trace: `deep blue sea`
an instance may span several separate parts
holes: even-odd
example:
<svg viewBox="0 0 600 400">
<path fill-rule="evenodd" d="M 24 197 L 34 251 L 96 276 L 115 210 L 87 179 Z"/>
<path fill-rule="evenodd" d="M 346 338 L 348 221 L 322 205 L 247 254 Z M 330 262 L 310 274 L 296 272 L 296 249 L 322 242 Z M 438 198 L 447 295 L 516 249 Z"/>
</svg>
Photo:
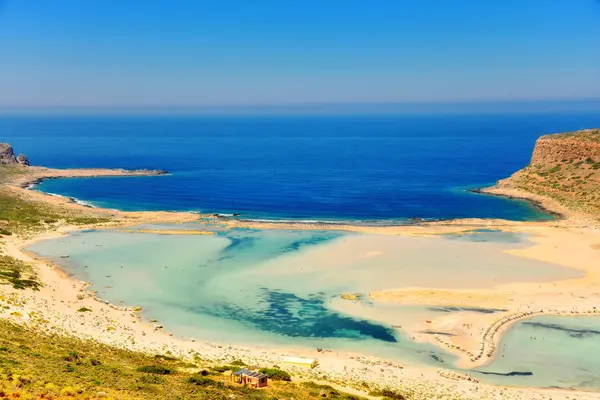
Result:
<svg viewBox="0 0 600 400">
<path fill-rule="evenodd" d="M 51 180 L 39 185 L 39 190 L 78 198 L 99 206 L 129 210 L 187 210 L 214 213 L 241 213 L 244 218 L 348 220 L 387 220 L 414 218 L 434 218 L 481 217 L 520 220 L 545 217 L 527 203 L 468 193 L 465 189 L 489 185 L 528 164 L 536 138 L 543 134 L 600 126 L 600 112 L 588 113 L 466 115 L 286 116 L 9 116 L 0 116 L 0 141 L 12 143 L 16 151 L 28 154 L 33 164 L 59 168 L 87 167 L 156 168 L 169 170 L 170 175 L 160 177 Z"/>
</svg>

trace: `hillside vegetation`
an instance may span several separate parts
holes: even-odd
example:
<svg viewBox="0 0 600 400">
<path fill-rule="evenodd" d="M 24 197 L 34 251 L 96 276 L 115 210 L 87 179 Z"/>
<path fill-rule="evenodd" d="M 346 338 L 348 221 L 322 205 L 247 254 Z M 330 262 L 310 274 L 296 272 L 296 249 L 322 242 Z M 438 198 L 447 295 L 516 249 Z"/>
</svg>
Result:
<svg viewBox="0 0 600 400">
<path fill-rule="evenodd" d="M 12 179 L 27 172 L 27 168 L 23 167 L 7 165 L 0 165 L 0 237 L 26 236 L 36 232 L 55 229 L 63 225 L 87 225 L 104 223 L 109 221 L 108 219 L 82 213 L 76 213 L 54 206 L 19 197 L 16 193 L 3 185 Z M 24 262 L 2 254 L 2 247 L 0 243 L 0 284 L 9 284 L 18 289 L 29 288 L 37 289 L 40 285 L 32 268 Z"/>
<path fill-rule="evenodd" d="M 308 382 L 298 384 L 283 380 L 270 380 L 268 389 L 253 389 L 229 382 L 230 370 L 239 368 L 245 364 L 238 361 L 231 365 L 215 366 L 206 365 L 200 358 L 192 363 L 165 356 L 152 356 L 67 337 L 40 334 L 0 319 L 0 399 L 171 399 L 175 400 L 190 399 L 304 399 L 323 398 L 345 400 L 359 400 L 363 398 L 339 391 L 329 386 Z"/>
<path fill-rule="evenodd" d="M 542 136 L 536 143 L 530 165 L 519 171 L 509 178 L 499 182 L 498 186 L 514 187 L 538 194 L 554 198 L 570 209 L 587 213 L 596 217 L 600 217 L 600 129 L 596 129 Z"/>
<path fill-rule="evenodd" d="M 75 213 L 66 209 L 20 197 L 16 193 L 5 186 L 5 184 L 16 177 L 27 173 L 27 167 L 3 165 L 0 168 L 0 235 L 9 235 L 13 233 L 25 234 L 45 229 L 54 227 L 60 224 L 79 225 L 96 224 L 110 221 L 108 219 L 99 217 L 91 213 L 87 214 L 80 212 Z"/>
</svg>

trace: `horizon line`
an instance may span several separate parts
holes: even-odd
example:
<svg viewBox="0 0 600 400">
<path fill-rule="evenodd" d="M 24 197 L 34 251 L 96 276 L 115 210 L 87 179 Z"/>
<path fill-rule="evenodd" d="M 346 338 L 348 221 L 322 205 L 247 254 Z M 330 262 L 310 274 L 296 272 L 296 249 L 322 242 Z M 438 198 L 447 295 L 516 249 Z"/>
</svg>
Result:
<svg viewBox="0 0 600 400">
<path fill-rule="evenodd" d="M 566 99 L 525 99 L 509 100 L 505 99 L 491 100 L 410 101 L 388 102 L 318 102 L 271 104 L 244 104 L 154 105 L 60 105 L 56 106 L 42 105 L 25 106 L 21 105 L 0 105 L 0 115 L 66 115 L 64 114 L 91 115 L 111 114 L 120 115 L 155 114 L 178 115 L 233 115 L 238 114 L 251 115 L 269 112 L 283 115 L 288 114 L 296 115 L 305 113 L 312 114 L 328 114 L 356 112 L 360 113 L 393 114 L 444 112 L 454 113 L 477 112 L 533 112 L 577 111 L 572 107 L 583 106 L 580 111 L 600 111 L 600 97 L 596 98 Z"/>
</svg>

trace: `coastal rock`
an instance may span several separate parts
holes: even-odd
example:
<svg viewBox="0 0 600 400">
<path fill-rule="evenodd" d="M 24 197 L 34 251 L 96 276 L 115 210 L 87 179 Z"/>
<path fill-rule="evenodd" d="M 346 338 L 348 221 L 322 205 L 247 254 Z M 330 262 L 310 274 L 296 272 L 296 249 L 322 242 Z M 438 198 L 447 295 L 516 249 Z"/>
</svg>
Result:
<svg viewBox="0 0 600 400">
<path fill-rule="evenodd" d="M 0 164 L 17 164 L 17 158 L 15 157 L 13 149 L 11 145 L 6 143 L 0 143 Z"/>
<path fill-rule="evenodd" d="M 512 188 L 519 189 L 556 200 L 570 210 L 581 212 L 596 217 L 600 217 L 600 129 L 590 129 L 573 132 L 541 136 L 537 141 L 529 165 L 506 179 L 500 181 L 495 185 L 500 188 Z"/>
<path fill-rule="evenodd" d="M 18 156 L 16 159 L 17 163 L 22 165 L 29 166 L 30 164 L 28 157 L 22 153 L 18 155 Z"/>
<path fill-rule="evenodd" d="M 128 170 L 120 168 L 115 169 L 125 174 L 131 174 L 152 175 L 164 175 L 168 174 L 168 171 L 161 169 L 149 169 L 143 168 L 145 169 Z"/>
<path fill-rule="evenodd" d="M 25 166 L 29 165 L 29 159 L 23 154 L 19 154 L 18 158 L 15 155 L 13 149 L 11 145 L 7 143 L 0 143 L 0 164 L 5 165 L 25 165 Z"/>
<path fill-rule="evenodd" d="M 546 165 L 554 167 L 555 165 L 567 162 L 584 162 L 590 158 L 595 161 L 600 161 L 600 129 L 596 130 L 586 130 L 569 133 L 548 135 L 542 136 L 537 140 L 530 163 L 533 166 L 538 165 L 542 166 Z"/>
</svg>

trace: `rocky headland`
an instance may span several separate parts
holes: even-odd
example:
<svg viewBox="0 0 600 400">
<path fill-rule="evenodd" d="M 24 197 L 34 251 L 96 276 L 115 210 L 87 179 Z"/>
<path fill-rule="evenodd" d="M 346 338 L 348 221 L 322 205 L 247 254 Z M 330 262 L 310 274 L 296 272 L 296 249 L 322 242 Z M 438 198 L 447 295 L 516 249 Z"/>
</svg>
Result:
<svg viewBox="0 0 600 400">
<path fill-rule="evenodd" d="M 595 218 L 600 218 L 600 129 L 589 129 L 572 132 L 542 136 L 537 140 L 533 153 L 530 164 L 510 177 L 499 181 L 496 185 L 496 189 L 504 190 L 517 189 L 530 193 L 536 196 L 543 196 L 554 200 L 567 209 L 574 212 L 579 212 Z"/>
<path fill-rule="evenodd" d="M 11 145 L 7 143 L 0 143 L 0 165 L 20 165 L 29 166 L 29 159 L 22 153 L 17 156 L 16 157 L 13 149 Z"/>
</svg>

